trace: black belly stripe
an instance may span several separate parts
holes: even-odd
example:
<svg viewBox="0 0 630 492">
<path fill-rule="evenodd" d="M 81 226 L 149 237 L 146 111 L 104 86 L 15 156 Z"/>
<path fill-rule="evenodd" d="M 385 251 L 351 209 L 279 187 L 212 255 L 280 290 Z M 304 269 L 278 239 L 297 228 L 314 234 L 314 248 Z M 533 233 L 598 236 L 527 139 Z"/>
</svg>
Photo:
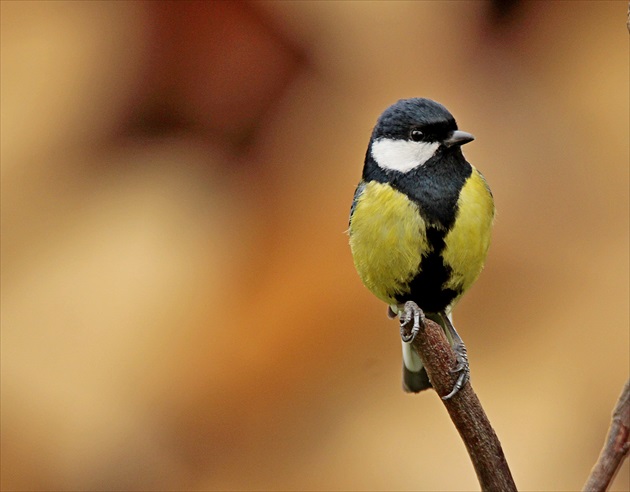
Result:
<svg viewBox="0 0 630 492">
<path fill-rule="evenodd" d="M 444 238 L 448 231 L 436 229 L 430 226 L 427 230 L 427 239 L 432 248 L 431 252 L 422 258 L 420 273 L 413 278 L 409 284 L 410 292 L 397 297 L 397 301 L 401 304 L 409 300 L 414 301 L 424 311 L 428 313 L 435 313 L 443 311 L 460 293 L 452 289 L 442 288 L 451 275 L 451 268 L 443 263 L 441 254 L 445 246 Z"/>
</svg>

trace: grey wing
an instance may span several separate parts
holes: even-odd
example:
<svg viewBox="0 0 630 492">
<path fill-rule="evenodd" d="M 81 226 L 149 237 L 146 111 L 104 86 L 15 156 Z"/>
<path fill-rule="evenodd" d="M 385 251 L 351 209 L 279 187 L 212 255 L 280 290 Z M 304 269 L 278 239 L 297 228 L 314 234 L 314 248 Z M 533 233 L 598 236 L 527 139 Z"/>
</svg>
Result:
<svg viewBox="0 0 630 492">
<path fill-rule="evenodd" d="M 351 206 L 349 218 L 349 224 L 350 222 L 353 214 L 356 207 L 356 206 L 358 199 L 363 192 L 365 188 L 366 184 L 363 180 L 358 185 L 355 191 L 352 204 Z"/>
</svg>

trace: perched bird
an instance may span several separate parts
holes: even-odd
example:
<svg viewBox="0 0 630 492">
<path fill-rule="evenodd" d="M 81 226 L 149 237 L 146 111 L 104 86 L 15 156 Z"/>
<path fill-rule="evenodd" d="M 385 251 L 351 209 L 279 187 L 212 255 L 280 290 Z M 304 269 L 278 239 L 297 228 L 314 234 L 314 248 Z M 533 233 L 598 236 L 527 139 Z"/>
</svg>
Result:
<svg viewBox="0 0 630 492">
<path fill-rule="evenodd" d="M 409 392 L 418 392 L 431 386 L 421 359 L 411 346 L 423 315 L 439 323 L 445 331 L 457 354 L 458 381 L 446 400 L 455 394 L 468 379 L 469 371 L 465 346 L 451 323 L 451 311 L 464 292 L 474 283 L 483 268 L 488 250 L 495 211 L 492 193 L 482 174 L 463 157 L 461 146 L 475 139 L 471 134 L 458 130 L 455 119 L 444 106 L 424 97 L 399 100 L 383 112 L 373 130 L 366 155 L 361 180 L 356 189 L 350 213 L 349 240 L 355 266 L 364 285 L 377 297 L 388 304 L 391 318 L 399 314 L 403 346 L 403 388 Z M 403 328 L 411 319 L 415 322 L 410 334 L 405 336 Z"/>
</svg>

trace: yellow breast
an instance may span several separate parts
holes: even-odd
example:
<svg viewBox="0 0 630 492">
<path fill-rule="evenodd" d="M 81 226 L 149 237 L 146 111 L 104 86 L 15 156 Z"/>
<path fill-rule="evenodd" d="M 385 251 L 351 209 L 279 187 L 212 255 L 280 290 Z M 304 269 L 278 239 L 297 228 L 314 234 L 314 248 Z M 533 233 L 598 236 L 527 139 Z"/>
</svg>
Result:
<svg viewBox="0 0 630 492">
<path fill-rule="evenodd" d="M 396 304 L 396 298 L 411 293 L 410 283 L 422 270 L 422 262 L 434 249 L 427 239 L 426 224 L 417 205 L 403 193 L 397 191 L 388 185 L 373 181 L 366 184 L 355 204 L 350 223 L 350 244 L 356 269 L 363 282 L 373 294 L 388 304 Z M 484 265 L 490 242 L 490 236 L 494 213 L 493 198 L 482 175 L 475 168 L 461 189 L 457 204 L 457 212 L 454 223 L 449 230 L 445 230 L 444 248 L 441 252 L 441 259 L 448 272 L 448 279 L 440 286 L 436 285 L 435 289 L 450 289 L 456 294 L 450 303 L 451 308 L 458 299 L 476 280 Z"/>
<path fill-rule="evenodd" d="M 366 184 L 363 193 L 359 196 L 352 215 L 349 230 L 351 248 L 355 265 L 359 275 L 366 287 L 375 295 L 388 304 L 395 304 L 394 295 L 408 292 L 408 283 L 419 270 L 422 254 L 427 252 L 428 244 L 425 229 L 425 223 L 420 214 L 417 205 L 408 199 L 406 195 L 395 190 L 388 185 L 373 181 Z"/>
<path fill-rule="evenodd" d="M 462 188 L 458 201 L 458 211 L 454 225 L 447 235 L 445 241 L 446 248 L 443 252 L 443 260 L 452 270 L 450 278 L 444 286 L 463 293 L 470 287 L 477 278 L 483 268 L 490 244 L 491 230 L 495 212 L 493 198 L 483 177 L 474 167 L 473 172 Z"/>
</svg>

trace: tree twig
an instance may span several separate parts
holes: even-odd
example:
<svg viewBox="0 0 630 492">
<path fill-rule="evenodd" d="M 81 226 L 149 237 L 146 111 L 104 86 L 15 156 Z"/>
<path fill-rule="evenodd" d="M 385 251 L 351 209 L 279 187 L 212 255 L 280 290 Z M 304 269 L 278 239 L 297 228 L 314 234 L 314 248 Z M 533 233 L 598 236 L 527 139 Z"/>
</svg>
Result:
<svg viewBox="0 0 630 492">
<path fill-rule="evenodd" d="M 605 491 L 610 485 L 630 450 L 630 380 L 628 380 L 625 385 L 613 412 L 612 419 L 608 434 L 603 448 L 600 454 L 597 462 L 593 468 L 583 490 L 588 492 Z"/>
<path fill-rule="evenodd" d="M 513 492 L 517 490 L 499 441 L 478 399 L 469 382 L 467 382 L 458 393 L 448 400 L 442 400 L 467 449 L 483 491 Z M 422 330 L 415 338 L 413 346 L 422 359 L 433 387 L 440 396 L 447 395 L 453 387 L 456 377 L 450 370 L 456 365 L 455 355 L 441 327 L 436 323 L 427 319 Z"/>
</svg>

